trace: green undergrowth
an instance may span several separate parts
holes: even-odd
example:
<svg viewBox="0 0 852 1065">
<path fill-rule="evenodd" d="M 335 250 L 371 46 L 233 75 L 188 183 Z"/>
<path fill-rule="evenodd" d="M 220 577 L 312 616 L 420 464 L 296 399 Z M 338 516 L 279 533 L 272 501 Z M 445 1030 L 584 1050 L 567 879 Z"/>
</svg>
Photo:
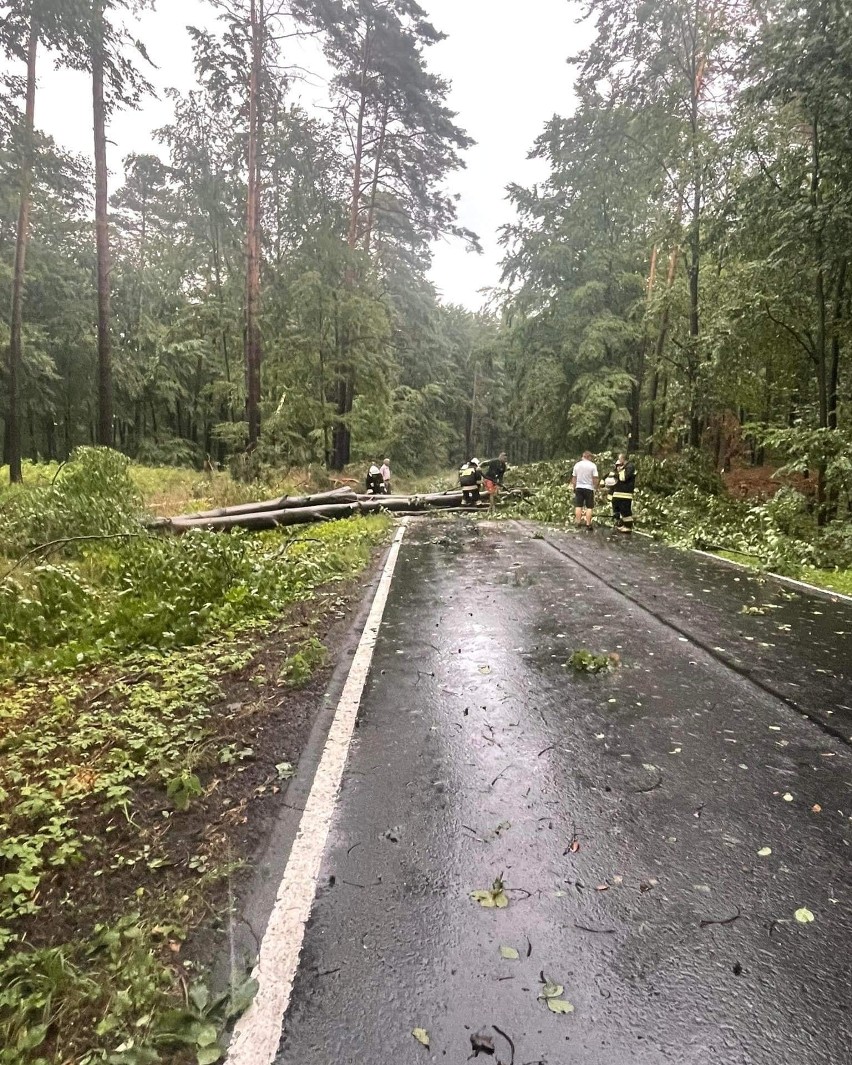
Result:
<svg viewBox="0 0 852 1065">
<path fill-rule="evenodd" d="M 758 503 L 732 499 L 726 493 L 721 479 L 694 454 L 658 460 L 639 458 L 635 511 L 638 529 L 676 547 L 728 553 L 738 561 L 839 591 L 849 587 L 849 574 L 852 569 L 852 523 L 846 518 L 818 528 L 809 499 L 789 487 L 781 487 L 772 499 Z M 513 514 L 550 524 L 567 525 L 574 521 L 573 496 L 567 483 L 571 463 L 548 462 L 512 469 L 512 483 L 535 489 L 534 497 L 512 509 Z M 608 520 L 609 504 L 602 491 L 597 520 Z"/>
<path fill-rule="evenodd" d="M 385 517 L 361 518 L 275 532 L 163 536 L 139 525 L 145 502 L 121 455 L 89 448 L 45 483 L 5 492 L 0 502 L 0 879 L 0 1065 L 207 1063 L 219 1060 L 221 1027 L 247 1004 L 252 987 L 239 977 L 226 996 L 213 999 L 182 948 L 205 911 L 208 899 L 234 870 L 230 831 L 245 818 L 239 808 L 215 807 L 220 795 L 258 764 L 249 739 L 253 718 L 281 686 L 297 688 L 325 663 L 326 649 L 310 628 L 310 601 L 321 589 L 359 574 L 391 526 Z M 257 649 L 286 611 L 301 611 L 297 637 L 265 664 L 256 660 Z M 260 780 L 253 795 L 281 786 Z M 235 684 L 249 691 L 232 703 Z"/>
</svg>

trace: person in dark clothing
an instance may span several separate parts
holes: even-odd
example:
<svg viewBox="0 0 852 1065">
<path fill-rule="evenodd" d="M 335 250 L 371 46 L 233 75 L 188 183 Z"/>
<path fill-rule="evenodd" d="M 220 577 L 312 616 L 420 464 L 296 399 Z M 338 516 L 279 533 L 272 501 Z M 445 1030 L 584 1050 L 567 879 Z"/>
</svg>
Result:
<svg viewBox="0 0 852 1065">
<path fill-rule="evenodd" d="M 506 452 L 501 452 L 498 457 L 486 460 L 480 464 L 483 480 L 483 486 L 488 495 L 492 510 L 496 504 L 499 493 L 503 485 L 503 478 L 507 469 Z"/>
<path fill-rule="evenodd" d="M 481 464 L 481 468 L 485 489 L 490 493 L 496 494 L 497 490 L 503 486 L 503 479 L 507 469 L 507 456 L 505 452 L 501 452 L 498 457 L 486 460 Z"/>
<path fill-rule="evenodd" d="M 380 468 L 374 464 L 371 466 L 366 478 L 366 490 L 367 494 L 376 495 L 385 495 L 385 484 Z"/>
<path fill-rule="evenodd" d="M 626 534 L 633 532 L 634 519 L 632 509 L 635 488 L 636 474 L 635 465 L 629 461 L 626 454 L 620 453 L 617 458 L 614 468 L 605 480 L 605 484 L 611 497 L 615 531 Z"/>
<path fill-rule="evenodd" d="M 459 481 L 462 491 L 462 506 L 476 506 L 480 500 L 480 486 L 482 479 L 482 473 L 480 469 L 478 460 L 473 458 L 459 469 Z"/>
</svg>

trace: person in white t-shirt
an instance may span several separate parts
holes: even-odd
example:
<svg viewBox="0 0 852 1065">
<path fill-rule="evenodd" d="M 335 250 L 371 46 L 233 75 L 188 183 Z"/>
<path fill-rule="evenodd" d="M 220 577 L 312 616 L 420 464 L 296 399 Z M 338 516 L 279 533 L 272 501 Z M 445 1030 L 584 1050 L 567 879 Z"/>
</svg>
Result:
<svg viewBox="0 0 852 1065">
<path fill-rule="evenodd" d="M 585 527 L 589 531 L 593 529 L 592 520 L 595 498 L 595 492 L 599 483 L 599 473 L 591 452 L 585 450 L 581 460 L 576 463 L 572 470 L 571 486 L 574 491 L 575 500 L 575 519 L 577 528 Z"/>
<path fill-rule="evenodd" d="M 391 493 L 391 478 L 390 459 L 385 457 L 383 464 L 380 469 L 384 484 L 384 488 L 385 494 L 390 495 Z"/>
</svg>

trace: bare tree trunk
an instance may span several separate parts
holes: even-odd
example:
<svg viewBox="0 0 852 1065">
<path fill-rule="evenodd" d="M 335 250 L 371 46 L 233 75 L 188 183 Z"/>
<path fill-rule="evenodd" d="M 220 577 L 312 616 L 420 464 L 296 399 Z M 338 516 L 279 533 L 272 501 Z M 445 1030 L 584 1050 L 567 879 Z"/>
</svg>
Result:
<svg viewBox="0 0 852 1065">
<path fill-rule="evenodd" d="M 112 354 L 110 328 L 110 274 L 111 270 L 108 207 L 108 175 L 106 155 L 106 114 L 104 88 L 105 47 L 104 12 L 104 0 L 94 0 L 93 7 L 92 78 L 95 178 L 95 203 L 97 264 L 98 333 L 98 419 L 97 442 L 105 446 L 113 446 L 113 403 Z"/>
<path fill-rule="evenodd" d="M 666 301 L 663 308 L 654 353 L 654 369 L 652 378 L 648 446 L 652 450 L 654 442 L 653 438 L 660 420 L 657 407 L 661 374 L 660 367 L 668 334 L 670 319 L 670 296 L 676 276 L 679 257 L 679 248 L 675 247 L 670 253 L 666 283 Z"/>
<path fill-rule="evenodd" d="M 364 239 L 364 253 L 369 253 L 375 218 L 375 211 L 381 163 L 386 139 L 390 105 L 386 99 L 383 109 L 371 187 L 367 221 Z"/>
<path fill-rule="evenodd" d="M 260 406 L 261 392 L 260 379 L 262 348 L 259 320 L 261 257 L 260 222 L 260 185 L 259 144 L 263 17 L 263 0 L 250 0 L 250 24 L 252 59 L 249 83 L 249 114 L 247 220 L 246 245 L 247 252 L 245 320 L 246 419 L 248 424 L 248 444 L 250 451 L 257 445 L 260 434 Z"/>
<path fill-rule="evenodd" d="M 360 93 L 354 150 L 354 163 L 350 202 L 350 215 L 347 242 L 350 250 L 354 250 L 358 240 L 358 227 L 360 212 L 361 190 L 364 146 L 364 124 L 367 102 L 367 75 L 370 50 L 369 28 L 365 33 L 363 48 L 361 76 L 359 89 Z"/>
<path fill-rule="evenodd" d="M 27 55 L 27 79 L 19 211 L 14 266 L 8 374 L 9 391 L 7 421 L 7 459 L 11 484 L 22 482 L 19 400 L 19 382 L 23 353 L 23 300 L 27 249 L 29 238 L 29 223 L 34 155 L 34 117 L 36 82 L 36 64 L 39 28 L 35 12 L 31 18 Z"/>
<path fill-rule="evenodd" d="M 347 419 L 352 410 L 355 391 L 354 372 L 349 362 L 348 355 L 352 339 L 348 334 L 340 338 L 339 353 L 340 364 L 335 391 L 337 416 L 332 433 L 332 469 L 341 470 L 348 464 L 351 451 L 351 432 Z M 362 55 L 362 64 L 359 91 L 359 99 L 354 148 L 354 162 L 350 201 L 350 212 L 347 242 L 350 252 L 354 252 L 358 245 L 364 148 L 364 124 L 367 106 L 367 78 L 370 53 L 370 28 L 365 31 Z M 351 287 L 355 282 L 354 266 L 351 262 L 346 271 L 345 284 Z"/>
<path fill-rule="evenodd" d="M 701 214 L 703 191 L 703 175 L 699 140 L 700 126 L 700 100 L 706 69 L 706 58 L 697 52 L 693 54 L 694 70 L 692 80 L 691 111 L 690 119 L 692 144 L 692 179 L 693 187 L 689 231 L 689 264 L 688 269 L 689 291 L 689 342 L 688 357 L 690 394 L 689 427 L 689 445 L 697 449 L 701 442 L 702 419 L 699 410 L 697 390 L 700 371 L 699 339 L 700 335 L 700 268 L 701 246 Z M 695 22 L 696 28 L 696 43 L 700 3 L 696 0 Z"/>
<path fill-rule="evenodd" d="M 840 326 L 842 322 L 848 264 L 845 259 L 840 262 L 835 288 L 832 321 L 831 354 L 828 379 L 828 397 L 827 424 L 830 429 L 834 430 L 838 429 L 838 406 L 839 374 L 841 347 Z"/>
</svg>

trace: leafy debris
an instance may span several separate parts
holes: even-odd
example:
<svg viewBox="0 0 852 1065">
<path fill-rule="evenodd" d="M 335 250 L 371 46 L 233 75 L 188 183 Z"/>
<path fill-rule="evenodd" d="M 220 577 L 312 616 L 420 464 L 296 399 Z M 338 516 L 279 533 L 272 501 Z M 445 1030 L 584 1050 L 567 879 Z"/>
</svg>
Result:
<svg viewBox="0 0 852 1065">
<path fill-rule="evenodd" d="M 484 890 L 475 890 L 470 893 L 470 897 L 484 908 L 496 908 L 500 909 L 508 907 L 509 901 L 501 875 L 496 877 L 491 888 Z"/>
<path fill-rule="evenodd" d="M 413 1028 L 411 1035 L 425 1048 L 430 1048 L 430 1038 L 428 1032 L 422 1028 Z"/>
<path fill-rule="evenodd" d="M 620 657 L 615 651 L 603 654 L 596 654 L 586 649 L 577 649 L 572 654 L 565 665 L 579 673 L 585 673 L 596 674 L 613 670 L 620 665 Z"/>
</svg>

